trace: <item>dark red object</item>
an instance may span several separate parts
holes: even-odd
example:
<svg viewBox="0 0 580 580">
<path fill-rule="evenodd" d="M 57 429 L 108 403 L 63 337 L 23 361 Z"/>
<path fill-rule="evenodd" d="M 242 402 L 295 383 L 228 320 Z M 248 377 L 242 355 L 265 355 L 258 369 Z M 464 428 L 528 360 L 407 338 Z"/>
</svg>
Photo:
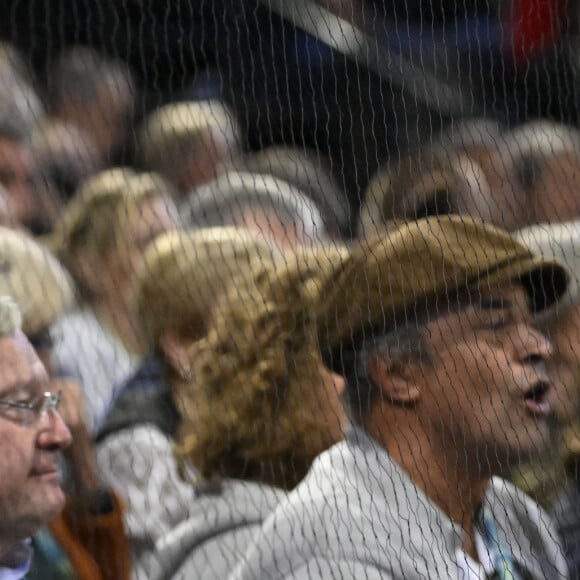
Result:
<svg viewBox="0 0 580 580">
<path fill-rule="evenodd" d="M 504 29 L 507 34 L 508 48 L 506 56 L 510 56 L 518 63 L 529 60 L 545 52 L 554 46 L 564 31 L 567 25 L 565 1 L 560 0 L 513 0 L 504 20 Z"/>
</svg>

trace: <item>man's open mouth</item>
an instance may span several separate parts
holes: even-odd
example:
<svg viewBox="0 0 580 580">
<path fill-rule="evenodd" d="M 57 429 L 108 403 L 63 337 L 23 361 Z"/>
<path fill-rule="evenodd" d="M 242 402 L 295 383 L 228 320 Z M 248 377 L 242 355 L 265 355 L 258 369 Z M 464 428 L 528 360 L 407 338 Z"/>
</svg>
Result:
<svg viewBox="0 0 580 580">
<path fill-rule="evenodd" d="M 552 411 L 551 404 L 547 396 L 550 389 L 550 383 L 543 381 L 538 381 L 527 390 L 524 395 L 524 404 L 527 410 L 533 415 L 539 417 L 546 417 L 550 415 Z"/>
</svg>

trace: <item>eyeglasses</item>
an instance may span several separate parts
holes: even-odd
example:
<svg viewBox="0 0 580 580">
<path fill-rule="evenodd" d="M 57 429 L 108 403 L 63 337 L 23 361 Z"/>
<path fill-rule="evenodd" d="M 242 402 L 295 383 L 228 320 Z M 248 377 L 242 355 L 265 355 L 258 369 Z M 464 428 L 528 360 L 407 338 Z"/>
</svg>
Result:
<svg viewBox="0 0 580 580">
<path fill-rule="evenodd" d="M 56 393 L 47 392 L 27 403 L 23 402 L 14 402 L 6 400 L 0 400 L 0 406 L 5 407 L 5 411 L 2 412 L 2 416 L 14 422 L 25 426 L 29 426 L 40 420 L 47 414 L 49 410 L 57 410 L 61 400 L 62 392 L 60 391 Z"/>
</svg>

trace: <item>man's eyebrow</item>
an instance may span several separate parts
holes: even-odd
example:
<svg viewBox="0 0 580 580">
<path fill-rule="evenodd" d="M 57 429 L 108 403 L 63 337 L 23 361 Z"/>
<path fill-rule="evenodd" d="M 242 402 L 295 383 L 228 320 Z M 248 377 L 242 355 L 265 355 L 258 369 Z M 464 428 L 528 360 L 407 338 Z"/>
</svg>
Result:
<svg viewBox="0 0 580 580">
<path fill-rule="evenodd" d="M 32 379 L 31 381 L 15 383 L 11 385 L 6 389 L 0 392 L 0 398 L 4 398 L 9 397 L 20 392 L 28 392 L 31 394 L 43 394 L 46 390 L 46 384 L 42 381 L 38 379 Z"/>
</svg>

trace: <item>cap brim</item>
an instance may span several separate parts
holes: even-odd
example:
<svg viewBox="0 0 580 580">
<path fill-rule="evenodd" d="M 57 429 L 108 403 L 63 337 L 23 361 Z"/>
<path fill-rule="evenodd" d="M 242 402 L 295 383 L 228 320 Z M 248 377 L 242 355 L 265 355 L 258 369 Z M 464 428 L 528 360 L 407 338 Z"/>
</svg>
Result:
<svg viewBox="0 0 580 580">
<path fill-rule="evenodd" d="M 352 252 L 337 275 L 327 281 L 321 319 L 321 341 L 336 347 L 345 340 L 356 341 L 357 336 L 367 331 L 372 333 L 388 331 L 396 319 L 415 307 L 424 308 L 431 298 L 450 297 L 462 289 L 475 289 L 495 288 L 512 283 L 521 284 L 529 294 L 531 307 L 534 312 L 540 312 L 558 301 L 567 290 L 568 276 L 564 267 L 557 262 L 536 257 L 503 230 L 459 217 L 451 216 L 445 219 L 433 218 L 406 224 L 373 240 Z"/>
<path fill-rule="evenodd" d="M 520 282 L 530 297 L 530 307 L 534 313 L 539 313 L 555 304 L 566 292 L 569 280 L 566 269 L 557 261 L 548 261 L 532 256 L 525 259 L 519 259 L 502 267 L 484 278 L 492 285 L 502 282 L 513 281 Z"/>
<path fill-rule="evenodd" d="M 496 287 L 501 284 L 521 284 L 530 297 L 530 307 L 534 313 L 538 313 L 554 304 L 566 291 L 568 280 L 567 271 L 557 262 L 548 262 L 532 256 L 517 258 L 491 271 L 481 272 L 478 277 L 465 280 L 465 284 L 453 287 L 443 278 L 440 285 L 431 288 L 424 294 L 410 294 L 410 300 L 401 300 L 401 295 L 388 297 L 380 292 L 369 292 L 369 279 L 352 280 L 362 293 L 360 302 L 352 302 L 352 288 L 336 288 L 331 298 L 325 300 L 324 293 L 320 297 L 324 300 L 323 315 L 318 317 L 319 338 L 322 344 L 333 349 L 346 341 L 354 345 L 363 334 L 370 333 L 383 332 L 400 316 L 417 304 L 418 299 L 441 295 L 445 292 L 454 293 L 462 287 L 471 288 Z M 388 292 L 386 285 L 384 291 Z"/>
</svg>

